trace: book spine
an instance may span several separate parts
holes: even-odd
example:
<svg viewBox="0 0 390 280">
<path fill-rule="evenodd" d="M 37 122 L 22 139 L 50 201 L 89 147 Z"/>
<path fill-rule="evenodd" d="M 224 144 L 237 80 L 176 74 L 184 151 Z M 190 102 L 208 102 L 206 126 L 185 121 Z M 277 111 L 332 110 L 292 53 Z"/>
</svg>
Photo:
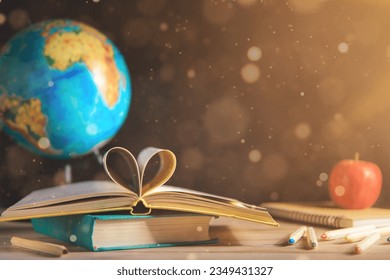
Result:
<svg viewBox="0 0 390 280">
<path fill-rule="evenodd" d="M 315 214 L 307 212 L 297 211 L 286 210 L 282 209 L 269 207 L 267 209 L 271 215 L 277 218 L 298 222 L 322 226 L 327 226 L 337 228 L 341 228 L 341 217 L 337 216 L 325 215 Z"/>
<path fill-rule="evenodd" d="M 87 215 L 74 215 L 72 216 L 66 216 L 56 217 L 42 218 L 32 219 L 32 224 L 35 231 L 66 242 L 70 242 L 86 248 L 90 250 L 94 250 L 92 242 L 92 236 L 95 220 L 91 217 Z"/>
</svg>

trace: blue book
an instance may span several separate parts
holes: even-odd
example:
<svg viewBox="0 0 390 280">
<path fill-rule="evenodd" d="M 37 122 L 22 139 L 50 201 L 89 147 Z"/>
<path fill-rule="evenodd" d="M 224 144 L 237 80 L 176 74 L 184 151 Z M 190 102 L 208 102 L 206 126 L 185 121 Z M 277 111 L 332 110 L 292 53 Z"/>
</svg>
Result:
<svg viewBox="0 0 390 280">
<path fill-rule="evenodd" d="M 100 251 L 147 248 L 216 243 L 218 240 L 209 238 L 209 226 L 212 216 L 191 214 L 182 214 L 153 216 L 147 215 L 142 216 L 130 215 L 91 215 L 79 215 L 63 216 L 32 219 L 32 224 L 35 231 L 63 241 L 70 242 L 93 251 Z"/>
</svg>

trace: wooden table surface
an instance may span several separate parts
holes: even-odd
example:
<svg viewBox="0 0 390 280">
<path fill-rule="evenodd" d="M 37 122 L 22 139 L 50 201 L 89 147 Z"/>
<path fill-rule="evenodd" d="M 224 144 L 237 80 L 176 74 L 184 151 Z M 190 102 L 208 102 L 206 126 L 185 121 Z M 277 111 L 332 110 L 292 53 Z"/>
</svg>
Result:
<svg viewBox="0 0 390 280">
<path fill-rule="evenodd" d="M 279 221 L 280 227 L 268 226 L 234 219 L 222 218 L 213 220 L 210 230 L 211 237 L 220 239 L 217 244 L 203 246 L 187 246 L 160 248 L 129 250 L 101 252 L 91 252 L 68 243 L 64 243 L 34 232 L 30 222 L 14 222 L 0 223 L 0 260 L 23 259 L 53 259 L 53 257 L 36 253 L 10 245 L 9 240 L 13 236 L 63 244 L 68 247 L 69 253 L 59 258 L 64 259 L 84 259 L 88 260 L 99 259 L 135 259 L 139 260 L 154 259 L 176 259 L 180 260 L 191 259 L 239 259 L 290 260 L 331 259 L 329 260 L 348 259 L 352 260 L 359 259 L 367 260 L 372 259 L 390 259 L 390 243 L 386 240 L 388 236 L 383 236 L 379 241 L 362 254 L 354 254 L 354 243 L 348 243 L 343 240 L 323 241 L 319 239 L 319 246 L 315 249 L 308 249 L 304 239 L 293 245 L 287 245 L 287 236 L 301 225 L 283 221 Z M 330 228 L 314 227 L 318 237 Z"/>
</svg>

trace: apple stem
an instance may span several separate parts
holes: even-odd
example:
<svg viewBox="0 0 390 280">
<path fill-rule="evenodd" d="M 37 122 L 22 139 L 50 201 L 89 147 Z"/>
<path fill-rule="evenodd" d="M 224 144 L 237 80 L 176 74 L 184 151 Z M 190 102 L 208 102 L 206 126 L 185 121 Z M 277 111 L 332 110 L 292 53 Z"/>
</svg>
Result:
<svg viewBox="0 0 390 280">
<path fill-rule="evenodd" d="M 355 161 L 358 161 L 359 159 L 359 152 L 356 152 L 355 155 Z"/>
</svg>

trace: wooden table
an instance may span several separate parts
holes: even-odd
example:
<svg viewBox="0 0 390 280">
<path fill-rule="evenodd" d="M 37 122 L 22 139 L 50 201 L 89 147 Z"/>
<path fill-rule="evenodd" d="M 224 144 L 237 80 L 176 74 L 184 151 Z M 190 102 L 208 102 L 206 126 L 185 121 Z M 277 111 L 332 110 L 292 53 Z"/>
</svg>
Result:
<svg viewBox="0 0 390 280">
<path fill-rule="evenodd" d="M 84 259 L 88 260 L 99 259 L 135 259 L 139 260 L 156 259 L 174 259 L 178 260 L 193 259 L 239 259 L 287 260 L 297 259 L 302 260 L 312 259 L 316 260 L 325 259 L 335 260 L 342 259 L 361 259 L 366 260 L 373 259 L 377 260 L 382 259 L 386 260 L 390 259 L 390 243 L 386 241 L 386 236 L 382 237 L 378 242 L 362 254 L 354 254 L 354 243 L 348 243 L 343 240 L 323 241 L 319 239 L 319 246 L 315 249 L 308 249 L 304 240 L 300 240 L 296 245 L 287 245 L 287 236 L 300 225 L 279 220 L 280 227 L 268 226 L 234 219 L 218 218 L 211 223 L 210 236 L 219 238 L 218 244 L 202 246 L 189 246 L 147 249 L 101 252 L 91 252 L 68 243 L 66 244 L 34 232 L 29 222 L 14 222 L 0 223 L 0 260 L 27 259 L 53 259 L 53 257 L 39 254 L 15 247 L 9 244 L 10 236 L 17 236 L 67 245 L 69 253 L 59 258 L 64 259 Z M 329 228 L 315 227 L 317 237 Z"/>
</svg>

